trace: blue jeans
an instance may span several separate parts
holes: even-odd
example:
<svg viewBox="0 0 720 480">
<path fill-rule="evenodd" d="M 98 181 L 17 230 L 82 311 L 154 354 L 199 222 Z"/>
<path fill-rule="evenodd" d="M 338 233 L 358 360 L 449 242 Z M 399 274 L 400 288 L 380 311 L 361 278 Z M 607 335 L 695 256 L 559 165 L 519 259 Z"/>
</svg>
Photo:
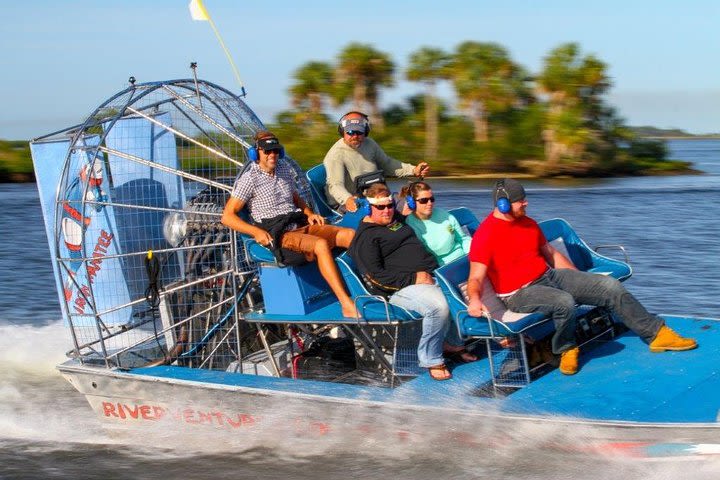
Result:
<svg viewBox="0 0 720 480">
<path fill-rule="evenodd" d="M 613 277 L 567 269 L 549 269 L 538 280 L 505 299 L 505 303 L 510 310 L 522 313 L 541 312 L 552 317 L 556 331 L 552 339 L 552 349 L 554 353 L 559 354 L 576 346 L 575 334 L 576 322 L 575 304 L 580 304 L 606 307 L 630 329 L 648 343 L 652 341 L 663 324 L 661 319 L 647 311 L 633 295 L 625 289 L 623 285 Z"/>
<path fill-rule="evenodd" d="M 388 299 L 391 304 L 417 312 L 422 316 L 422 333 L 418 347 L 418 357 L 419 365 L 424 368 L 444 364 L 443 351 L 443 342 L 446 341 L 452 345 L 463 345 L 455 328 L 451 328 L 449 307 L 446 299 L 438 285 L 422 284 L 416 284 L 401 289 Z"/>
</svg>

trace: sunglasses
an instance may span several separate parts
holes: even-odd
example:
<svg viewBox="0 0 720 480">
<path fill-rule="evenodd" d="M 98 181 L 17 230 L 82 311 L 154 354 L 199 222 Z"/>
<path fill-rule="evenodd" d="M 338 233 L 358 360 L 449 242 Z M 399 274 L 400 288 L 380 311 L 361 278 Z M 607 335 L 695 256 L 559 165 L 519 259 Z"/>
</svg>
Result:
<svg viewBox="0 0 720 480">
<path fill-rule="evenodd" d="M 426 204 L 430 202 L 435 203 L 435 198 L 434 196 L 430 196 L 432 197 L 420 198 L 416 199 L 415 201 L 420 204 Z"/>
<path fill-rule="evenodd" d="M 265 154 L 268 155 L 274 153 L 279 155 L 281 151 L 281 149 L 262 149 Z"/>
<path fill-rule="evenodd" d="M 364 132 L 362 131 L 348 131 L 350 132 L 346 132 L 345 131 L 346 135 L 353 137 L 351 136 L 360 136 L 364 135 Z"/>
<path fill-rule="evenodd" d="M 371 203 L 372 207 L 373 207 L 381 211 L 389 208 L 393 208 L 394 207 L 394 203 L 389 203 L 391 204 L 376 205 L 372 205 Z"/>
</svg>

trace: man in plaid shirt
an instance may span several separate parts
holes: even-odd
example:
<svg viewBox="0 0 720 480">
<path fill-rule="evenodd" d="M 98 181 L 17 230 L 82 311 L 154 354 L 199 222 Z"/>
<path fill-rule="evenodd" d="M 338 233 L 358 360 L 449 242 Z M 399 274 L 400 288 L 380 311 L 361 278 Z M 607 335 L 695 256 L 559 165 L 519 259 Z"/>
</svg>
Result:
<svg viewBox="0 0 720 480">
<path fill-rule="evenodd" d="M 281 160 L 282 146 L 274 134 L 266 131 L 256 133 L 255 141 L 258 157 L 236 181 L 230 198 L 226 204 L 222 218 L 223 224 L 241 233 L 252 236 L 259 244 L 272 248 L 277 247 L 273 243 L 273 235 L 267 230 L 279 231 L 279 248 L 303 254 L 308 261 L 317 260 L 320 272 L 341 304 L 342 312 L 345 317 L 357 318 L 357 311 L 353 301 L 348 294 L 332 255 L 332 250 L 335 246 L 348 248 L 354 236 L 354 230 L 325 224 L 325 218 L 314 212 L 302 199 L 295 188 L 294 171 Z M 237 215 L 247 205 L 252 224 L 245 221 Z"/>
</svg>

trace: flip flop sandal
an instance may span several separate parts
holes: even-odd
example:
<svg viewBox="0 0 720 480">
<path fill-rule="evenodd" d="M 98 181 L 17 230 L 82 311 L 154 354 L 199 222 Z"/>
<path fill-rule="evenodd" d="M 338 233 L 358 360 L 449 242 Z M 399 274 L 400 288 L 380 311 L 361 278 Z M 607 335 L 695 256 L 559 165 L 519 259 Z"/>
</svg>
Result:
<svg viewBox="0 0 720 480">
<path fill-rule="evenodd" d="M 431 378 L 437 381 L 441 381 L 448 380 L 452 378 L 452 374 L 451 373 L 444 364 L 440 364 L 442 365 L 438 365 L 431 367 L 427 367 Z"/>
</svg>

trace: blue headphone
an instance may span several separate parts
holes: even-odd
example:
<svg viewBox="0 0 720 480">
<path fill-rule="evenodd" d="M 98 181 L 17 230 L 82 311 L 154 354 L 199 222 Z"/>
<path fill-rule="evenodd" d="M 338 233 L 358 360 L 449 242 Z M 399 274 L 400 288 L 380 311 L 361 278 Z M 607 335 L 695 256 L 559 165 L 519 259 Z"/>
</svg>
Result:
<svg viewBox="0 0 720 480">
<path fill-rule="evenodd" d="M 501 213 L 506 214 L 510 212 L 512 208 L 511 203 L 509 199 L 509 195 L 505 187 L 504 180 L 499 180 L 495 186 L 495 191 L 497 195 L 495 202 L 496 206 Z"/>
<path fill-rule="evenodd" d="M 251 147 L 248 148 L 247 153 L 248 157 L 250 161 L 257 162 L 259 159 L 259 155 L 258 151 L 257 140 L 255 144 L 255 145 Z M 285 154 L 284 147 L 280 148 L 279 158 L 284 158 Z"/>
<path fill-rule="evenodd" d="M 411 182 L 408 187 L 408 191 L 409 193 L 410 194 L 405 197 L 406 203 L 409 209 L 413 211 L 415 211 L 417 207 L 417 203 L 415 199 L 412 194 L 412 188 L 417 184 L 422 182 L 422 177 L 421 177 L 419 182 Z"/>
<path fill-rule="evenodd" d="M 363 217 L 371 215 L 371 206 L 369 202 L 366 198 L 359 198 L 357 199 L 356 200 L 356 205 L 358 206 L 357 213 L 361 215 Z"/>
<path fill-rule="evenodd" d="M 409 209 L 413 211 L 415 210 L 417 205 L 415 200 L 412 194 L 407 196 L 406 197 L 406 203 Z"/>
<path fill-rule="evenodd" d="M 355 201 L 358 208 L 355 213 L 362 215 L 363 217 L 371 215 L 371 210 L 372 210 L 370 202 L 366 198 L 357 198 Z M 394 199 L 392 203 L 394 205 L 390 208 L 395 208 L 395 203 Z"/>
</svg>

